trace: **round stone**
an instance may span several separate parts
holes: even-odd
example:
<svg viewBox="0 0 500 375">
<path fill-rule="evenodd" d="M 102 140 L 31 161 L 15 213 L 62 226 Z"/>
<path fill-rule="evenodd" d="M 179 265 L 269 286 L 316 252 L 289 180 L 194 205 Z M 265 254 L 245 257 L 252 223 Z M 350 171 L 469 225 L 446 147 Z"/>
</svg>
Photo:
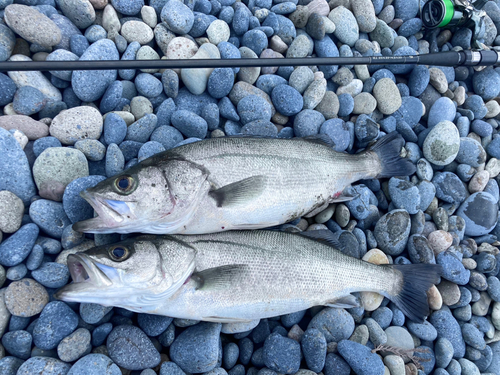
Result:
<svg viewBox="0 0 500 375">
<path fill-rule="evenodd" d="M 36 160 L 33 166 L 33 176 L 41 197 L 58 201 L 62 201 L 62 199 L 65 187 L 72 181 L 80 177 L 84 177 L 89 175 L 89 169 L 87 160 L 84 154 L 80 150 L 60 147 L 55 148 L 54 147 L 44 150 Z"/>
<path fill-rule="evenodd" d="M 401 107 L 402 103 L 401 95 L 396 85 L 391 78 L 383 78 L 378 80 L 373 89 L 373 95 L 377 101 L 377 107 L 383 114 L 388 115 L 392 114 L 396 111 Z"/>
<path fill-rule="evenodd" d="M 448 165 L 455 159 L 458 154 L 460 147 L 460 136 L 457 127 L 450 121 L 445 120 L 440 122 L 433 127 L 425 139 L 423 145 L 423 153 L 426 159 L 432 163 L 438 165 Z"/>
<path fill-rule="evenodd" d="M 488 234 L 496 225 L 498 217 L 498 210 L 496 207 L 496 200 L 492 195 L 486 192 L 479 192 L 471 195 L 464 201 L 457 211 L 456 215 L 462 217 L 465 221 L 465 234 L 469 236 L 478 236 Z"/>
<path fill-rule="evenodd" d="M 0 231 L 4 233 L 14 233 L 20 228 L 24 212 L 24 205 L 21 199 L 11 192 L 7 190 L 3 190 L 5 191 L 0 191 Z"/>
<path fill-rule="evenodd" d="M 91 351 L 91 334 L 87 329 L 83 328 L 79 328 L 61 341 L 57 347 L 57 353 L 60 359 L 66 362 L 72 362 L 77 360 Z"/>
<path fill-rule="evenodd" d="M 154 37 L 154 33 L 150 26 L 145 23 L 141 21 L 132 20 L 124 23 L 121 28 L 121 35 L 130 43 L 135 41 L 142 45 L 149 43 Z"/>
<path fill-rule="evenodd" d="M 221 42 L 228 42 L 230 35 L 230 29 L 228 25 L 225 21 L 221 20 L 214 20 L 210 25 L 206 31 L 207 35 L 209 39 L 211 44 L 217 45 Z"/>
<path fill-rule="evenodd" d="M 66 110 L 57 115 L 52 121 L 50 128 L 50 134 L 61 141 L 62 144 L 69 145 L 73 145 L 76 141 L 86 139 L 98 139 L 101 135 L 103 127 L 103 120 L 99 111 L 93 107 L 87 106 L 81 106 Z"/>
<path fill-rule="evenodd" d="M 359 27 L 355 17 L 352 12 L 343 6 L 338 6 L 332 10 L 328 16 L 329 19 L 335 24 L 336 28 L 334 34 L 341 42 L 353 47 L 359 37 Z"/>
<path fill-rule="evenodd" d="M 10 313 L 15 316 L 26 317 L 30 317 L 39 314 L 44 308 L 49 301 L 49 296 L 45 288 L 34 280 L 27 278 L 21 280 L 12 282 L 7 288 L 5 292 L 5 304 Z"/>
<path fill-rule="evenodd" d="M 353 114 L 365 114 L 369 115 L 374 111 L 377 106 L 377 102 L 375 98 L 371 94 L 366 92 L 362 92 L 354 97 L 354 105 Z"/>
<path fill-rule="evenodd" d="M 25 5 L 17 4 L 11 4 L 6 7 L 4 17 L 5 21 L 9 27 L 23 38 L 32 43 L 38 44 L 44 47 L 51 47 L 59 43 L 62 37 L 60 28 L 47 16 L 33 8 Z"/>
</svg>

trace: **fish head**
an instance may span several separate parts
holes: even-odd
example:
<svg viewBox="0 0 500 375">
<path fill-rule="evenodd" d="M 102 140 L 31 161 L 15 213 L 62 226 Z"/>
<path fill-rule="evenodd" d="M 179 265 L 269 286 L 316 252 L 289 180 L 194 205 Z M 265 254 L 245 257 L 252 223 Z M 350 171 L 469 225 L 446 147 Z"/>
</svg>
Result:
<svg viewBox="0 0 500 375">
<path fill-rule="evenodd" d="M 106 306 L 118 306 L 134 311 L 143 312 L 154 311 L 163 302 L 178 290 L 192 273 L 195 267 L 195 250 L 177 251 L 177 258 L 170 259 L 166 262 L 157 244 L 158 240 L 151 236 L 143 236 L 124 241 L 114 244 L 95 247 L 85 251 L 68 255 L 67 264 L 73 282 L 58 290 L 55 295 L 56 298 L 67 302 L 94 303 Z"/>
<path fill-rule="evenodd" d="M 73 229 L 78 232 L 97 233 L 125 233 L 138 232 L 152 222 L 158 221 L 172 213 L 175 205 L 175 201 L 167 179 L 159 167 L 151 165 L 147 166 L 137 165 L 117 175 L 100 182 L 96 186 L 83 190 L 80 194 L 93 208 L 98 216 L 74 224 Z"/>
</svg>

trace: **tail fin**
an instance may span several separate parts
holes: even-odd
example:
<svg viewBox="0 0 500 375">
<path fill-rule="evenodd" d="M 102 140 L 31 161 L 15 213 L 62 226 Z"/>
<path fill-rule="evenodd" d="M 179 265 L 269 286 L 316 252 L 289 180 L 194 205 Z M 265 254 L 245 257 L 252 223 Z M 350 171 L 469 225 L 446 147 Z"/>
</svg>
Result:
<svg viewBox="0 0 500 375">
<path fill-rule="evenodd" d="M 441 270 L 441 266 L 434 264 L 411 264 L 409 265 L 385 265 L 385 267 L 390 267 L 402 273 L 403 281 L 403 285 L 401 291 L 395 296 L 388 296 L 398 307 L 407 316 L 413 321 L 422 323 L 430 313 L 426 291 L 434 284 L 437 284 Z"/>
<path fill-rule="evenodd" d="M 387 178 L 395 176 L 406 176 L 415 173 L 416 169 L 415 165 L 408 159 L 403 158 L 400 156 L 400 152 L 403 146 L 404 140 L 395 130 L 379 140 L 366 151 L 376 153 L 381 166 L 381 171 L 375 178 Z"/>
</svg>

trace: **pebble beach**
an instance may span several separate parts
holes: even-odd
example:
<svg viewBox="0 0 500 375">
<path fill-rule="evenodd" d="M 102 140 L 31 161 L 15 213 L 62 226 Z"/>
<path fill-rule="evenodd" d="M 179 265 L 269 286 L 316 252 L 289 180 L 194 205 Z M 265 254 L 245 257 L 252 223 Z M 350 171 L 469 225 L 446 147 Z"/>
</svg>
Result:
<svg viewBox="0 0 500 375">
<path fill-rule="evenodd" d="M 347 66 L 271 67 L 196 69 L 17 72 L 0 73 L 0 244 L 0 375 L 178 375 L 202 373 L 212 375 L 352 375 L 500 375 L 500 223 L 499 212 L 500 152 L 500 68 L 454 67 L 402 65 Z M 348 255 L 377 264 L 439 264 L 444 269 L 439 283 L 427 291 L 431 313 L 423 324 L 412 322 L 390 300 L 372 292 L 355 293 L 361 307 L 345 309 L 321 306 L 262 321 L 250 331 L 232 334 L 220 324 L 136 313 L 121 308 L 57 301 L 52 295 L 72 280 L 66 262 L 68 254 L 125 239 L 125 234 L 83 234 L 72 230 L 73 223 L 94 217 L 93 209 L 78 193 L 162 151 L 207 138 L 238 135 L 285 138 L 327 135 L 338 152 L 355 153 L 394 130 L 406 140 L 401 154 L 417 165 L 415 175 L 358 182 L 344 191 L 355 199 L 332 205 L 312 218 L 301 218 L 273 229 L 294 232 L 328 229 L 337 237 Z M 424 0 L 0 0 L 0 61 L 32 61 L 277 58 L 308 57 L 402 56 L 471 49 L 473 32 L 469 28 L 424 30 L 419 10 Z M 484 7 L 486 24 L 479 40 L 487 47 L 500 46 L 500 0 L 489 0 Z"/>
</svg>

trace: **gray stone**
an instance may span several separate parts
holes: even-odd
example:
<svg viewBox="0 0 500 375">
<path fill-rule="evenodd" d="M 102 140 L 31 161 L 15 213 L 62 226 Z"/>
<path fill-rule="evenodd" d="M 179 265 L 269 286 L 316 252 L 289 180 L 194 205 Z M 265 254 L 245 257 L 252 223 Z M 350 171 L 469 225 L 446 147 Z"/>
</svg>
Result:
<svg viewBox="0 0 500 375">
<path fill-rule="evenodd" d="M 449 165 L 456 157 L 460 148 L 460 136 L 457 128 L 451 121 L 444 120 L 435 125 L 427 135 L 423 144 L 423 153 L 426 159 L 432 163 L 438 165 Z"/>
<path fill-rule="evenodd" d="M 103 129 L 103 120 L 99 111 L 93 107 L 87 106 L 82 106 L 69 109 L 58 114 L 52 121 L 50 128 L 50 135 L 60 140 L 63 145 L 72 145 L 77 141 L 85 139 L 99 139 Z"/>
<path fill-rule="evenodd" d="M 383 115 L 389 115 L 397 111 L 401 107 L 402 101 L 401 95 L 398 88 L 394 82 L 391 78 L 383 78 L 378 80 L 373 89 L 373 95 L 377 101 L 377 107 Z"/>
<path fill-rule="evenodd" d="M 11 192 L 7 190 L 3 190 L 5 191 L 0 191 L 0 231 L 7 233 L 13 233 L 20 228 L 24 212 L 24 205 L 21 199 Z"/>
<path fill-rule="evenodd" d="M 355 17 L 352 12 L 343 6 L 340 6 L 333 9 L 327 17 L 335 24 L 336 28 L 334 34 L 341 42 L 353 47 L 359 37 L 359 27 Z"/>
</svg>

